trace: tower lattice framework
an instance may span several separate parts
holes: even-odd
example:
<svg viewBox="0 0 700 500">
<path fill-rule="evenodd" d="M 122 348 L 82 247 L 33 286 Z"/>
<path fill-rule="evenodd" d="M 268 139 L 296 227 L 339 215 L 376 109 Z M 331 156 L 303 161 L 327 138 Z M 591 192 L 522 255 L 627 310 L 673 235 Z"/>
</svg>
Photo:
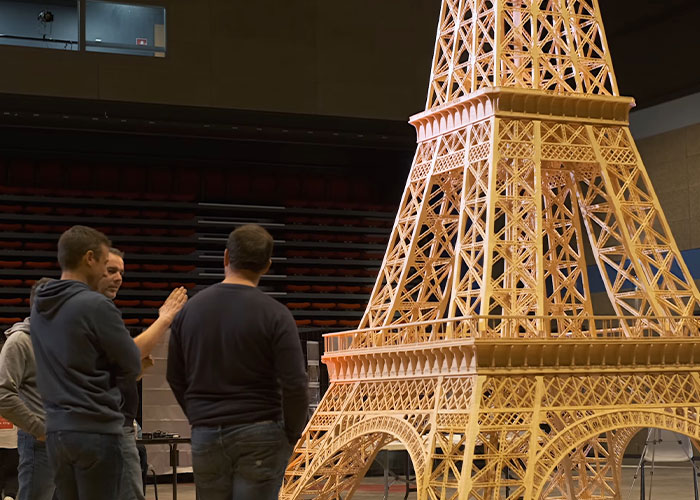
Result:
<svg viewBox="0 0 700 500">
<path fill-rule="evenodd" d="M 349 499 L 380 449 L 397 440 L 405 446 L 415 467 L 418 499 L 620 499 L 620 465 L 625 446 L 638 427 L 660 427 L 700 439 L 700 333 L 695 312 L 700 296 L 677 247 L 627 126 L 632 99 L 619 96 L 597 0 L 443 0 L 425 112 L 411 117 L 418 134 L 417 149 L 380 273 L 358 330 L 325 335 L 325 357 L 332 383 L 296 446 L 286 472 L 281 498 Z M 592 305 L 583 240 L 587 239 L 615 316 L 596 316 Z"/>
</svg>

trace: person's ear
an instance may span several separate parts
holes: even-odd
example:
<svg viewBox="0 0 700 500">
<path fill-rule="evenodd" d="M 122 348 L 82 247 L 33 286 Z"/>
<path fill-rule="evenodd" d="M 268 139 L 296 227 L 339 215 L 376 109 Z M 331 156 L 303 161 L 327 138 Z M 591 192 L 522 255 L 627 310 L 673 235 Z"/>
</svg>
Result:
<svg viewBox="0 0 700 500">
<path fill-rule="evenodd" d="M 225 249 L 224 254 L 224 260 L 223 258 L 224 267 L 227 268 L 230 266 L 230 257 L 229 250 L 227 249 Z"/>
<path fill-rule="evenodd" d="M 89 250 L 84 254 L 83 258 L 83 262 L 89 267 L 92 267 L 96 259 L 95 258 L 95 254 L 93 250 Z"/>
<path fill-rule="evenodd" d="M 272 262 L 270 258 L 265 268 L 261 274 L 266 274 L 269 270 L 271 266 Z"/>
</svg>

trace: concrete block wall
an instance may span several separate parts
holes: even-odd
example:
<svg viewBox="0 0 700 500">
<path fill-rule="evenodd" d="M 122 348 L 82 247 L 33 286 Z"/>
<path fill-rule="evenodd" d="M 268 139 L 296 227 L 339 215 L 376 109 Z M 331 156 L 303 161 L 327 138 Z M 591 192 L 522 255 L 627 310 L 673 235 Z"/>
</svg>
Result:
<svg viewBox="0 0 700 500">
<path fill-rule="evenodd" d="M 165 378 L 169 337 L 169 333 L 161 341 L 152 352 L 155 364 L 144 374 L 142 388 L 142 400 L 143 432 L 149 432 L 160 431 L 178 434 L 182 437 L 191 437 L 190 427 L 186 417 L 179 406 Z M 169 456 L 169 449 L 167 445 L 148 445 L 147 450 L 149 464 L 153 465 L 157 474 L 168 474 L 172 472 Z M 180 455 L 178 472 L 192 472 L 190 445 L 179 445 Z"/>
</svg>

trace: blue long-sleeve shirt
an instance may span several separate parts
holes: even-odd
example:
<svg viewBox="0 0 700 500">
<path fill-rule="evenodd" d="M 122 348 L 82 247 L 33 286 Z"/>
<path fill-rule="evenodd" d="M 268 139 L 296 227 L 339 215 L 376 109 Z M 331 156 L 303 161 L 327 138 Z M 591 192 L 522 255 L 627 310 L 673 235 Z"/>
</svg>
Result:
<svg viewBox="0 0 700 500">
<path fill-rule="evenodd" d="M 116 382 L 134 383 L 141 370 L 140 352 L 123 323 L 120 312 L 111 301 L 101 294 L 93 291 L 84 283 L 71 280 L 55 280 L 41 287 L 37 292 L 31 314 L 30 330 L 37 368 L 37 383 L 46 411 L 46 432 L 65 430 L 111 434 L 121 434 L 124 418 L 120 410 L 123 399 Z"/>
</svg>

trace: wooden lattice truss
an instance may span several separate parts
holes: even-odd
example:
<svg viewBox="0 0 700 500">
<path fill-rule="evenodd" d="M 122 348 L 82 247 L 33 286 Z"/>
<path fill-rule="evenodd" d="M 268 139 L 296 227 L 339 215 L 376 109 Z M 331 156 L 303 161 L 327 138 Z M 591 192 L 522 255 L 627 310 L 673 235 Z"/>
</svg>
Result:
<svg viewBox="0 0 700 500">
<path fill-rule="evenodd" d="M 678 249 L 628 129 L 629 98 L 619 97 L 596 0 L 443 0 L 426 111 L 411 118 L 418 133 L 418 147 L 382 267 L 359 330 L 327 335 L 325 360 L 332 383 L 296 447 L 286 473 L 281 498 L 349 498 L 381 447 L 399 440 L 408 451 L 417 474 L 418 499 L 620 499 L 620 459 L 631 436 L 640 427 L 660 427 L 700 438 L 700 388 L 698 310 L 700 295 Z M 588 241 L 615 316 L 595 316 L 589 287 L 584 237 Z"/>
</svg>

